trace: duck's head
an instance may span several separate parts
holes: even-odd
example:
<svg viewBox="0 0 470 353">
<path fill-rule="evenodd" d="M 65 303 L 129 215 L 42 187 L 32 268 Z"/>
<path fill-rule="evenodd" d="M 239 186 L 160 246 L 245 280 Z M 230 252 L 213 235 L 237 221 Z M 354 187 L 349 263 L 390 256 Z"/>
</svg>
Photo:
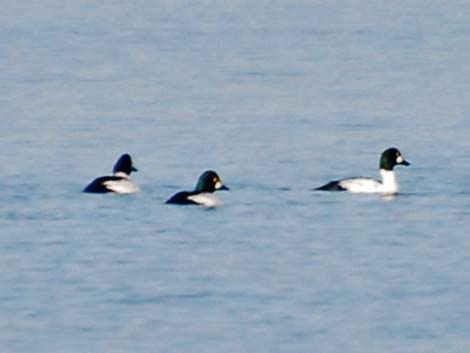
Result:
<svg viewBox="0 0 470 353">
<path fill-rule="evenodd" d="M 210 170 L 206 171 L 200 176 L 196 185 L 195 191 L 202 192 L 213 192 L 217 190 L 229 190 L 229 188 L 223 184 L 220 178 L 215 171 Z"/>
<path fill-rule="evenodd" d="M 389 170 L 393 170 L 393 169 L 396 165 L 400 165 L 409 166 L 410 164 L 409 162 L 405 160 L 400 151 L 396 148 L 389 148 L 383 152 L 380 159 L 380 164 L 379 162 L 380 169 Z"/>
<path fill-rule="evenodd" d="M 134 171 L 134 172 L 139 171 L 133 165 L 131 157 L 129 154 L 123 154 L 118 160 L 114 166 L 113 169 L 113 173 L 115 174 L 120 172 L 129 175 Z"/>
</svg>

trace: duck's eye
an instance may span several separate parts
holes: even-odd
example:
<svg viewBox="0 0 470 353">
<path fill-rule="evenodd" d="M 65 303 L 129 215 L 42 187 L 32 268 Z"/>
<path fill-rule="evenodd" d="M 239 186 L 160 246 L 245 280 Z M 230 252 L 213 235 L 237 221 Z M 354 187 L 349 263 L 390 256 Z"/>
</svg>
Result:
<svg viewBox="0 0 470 353">
<path fill-rule="evenodd" d="M 218 178 L 214 177 L 213 180 L 214 183 L 217 183 L 219 181 Z"/>
</svg>

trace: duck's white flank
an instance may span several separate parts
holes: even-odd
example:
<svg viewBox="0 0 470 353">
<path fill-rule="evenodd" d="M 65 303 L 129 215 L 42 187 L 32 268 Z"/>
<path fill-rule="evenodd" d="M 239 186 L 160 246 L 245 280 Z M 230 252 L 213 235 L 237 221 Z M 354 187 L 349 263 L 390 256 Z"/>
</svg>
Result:
<svg viewBox="0 0 470 353">
<path fill-rule="evenodd" d="M 350 192 L 355 193 L 381 193 L 389 195 L 390 194 L 396 194 L 398 191 L 398 186 L 395 172 L 392 169 L 392 171 L 381 169 L 380 173 L 382 177 L 382 181 L 380 181 L 368 178 L 359 178 L 345 179 L 340 181 L 339 185 L 344 188 Z"/>
<path fill-rule="evenodd" d="M 215 195 L 212 193 L 199 193 L 199 194 L 188 196 L 188 199 L 196 203 L 205 207 L 210 208 L 218 207 L 222 205 L 222 201 Z"/>
<path fill-rule="evenodd" d="M 127 194 L 136 193 L 140 191 L 139 187 L 134 183 L 126 173 L 121 172 L 117 172 L 114 176 L 124 178 L 121 180 L 109 180 L 102 183 L 110 190 L 118 194 Z"/>
</svg>

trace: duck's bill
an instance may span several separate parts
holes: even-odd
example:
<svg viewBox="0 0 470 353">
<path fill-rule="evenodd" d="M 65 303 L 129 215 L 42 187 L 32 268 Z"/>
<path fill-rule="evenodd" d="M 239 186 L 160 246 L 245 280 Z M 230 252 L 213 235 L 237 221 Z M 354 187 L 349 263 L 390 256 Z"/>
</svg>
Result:
<svg viewBox="0 0 470 353">
<path fill-rule="evenodd" d="M 131 170 L 134 172 L 137 172 L 139 170 L 133 166 L 132 166 Z"/>
<path fill-rule="evenodd" d="M 223 185 L 218 189 L 221 190 L 230 190 L 227 186 Z"/>
<path fill-rule="evenodd" d="M 399 164 L 406 166 L 409 166 L 410 164 L 408 161 L 404 160 Z"/>
</svg>

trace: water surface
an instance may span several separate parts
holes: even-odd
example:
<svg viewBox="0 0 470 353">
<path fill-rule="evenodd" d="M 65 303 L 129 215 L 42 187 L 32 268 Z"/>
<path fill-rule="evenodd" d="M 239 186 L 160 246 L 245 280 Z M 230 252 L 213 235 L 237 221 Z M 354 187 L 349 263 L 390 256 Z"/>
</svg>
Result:
<svg viewBox="0 0 470 353">
<path fill-rule="evenodd" d="M 0 32 L 0 111 L 2 151 L 0 218 L 0 345 L 5 352 L 465 352 L 470 345 L 469 225 L 470 105 L 470 7 L 466 2 L 412 1 L 385 2 L 243 1 L 237 3 L 142 1 L 128 5 L 117 1 L 25 4 L 9 1 L 2 5 Z M 398 169 L 402 194 L 394 198 L 311 192 L 312 188 L 336 178 L 360 175 L 378 177 L 378 155 L 390 145 L 399 147 L 412 166 Z M 172 207 L 162 204 L 173 192 L 193 187 L 201 171 L 215 169 L 232 191 L 219 194 L 225 204 L 217 210 Z M 143 192 L 126 197 L 81 194 L 81 190 L 92 178 L 109 173 L 118 155 L 130 152 L 140 172 L 133 175 Z"/>
</svg>

